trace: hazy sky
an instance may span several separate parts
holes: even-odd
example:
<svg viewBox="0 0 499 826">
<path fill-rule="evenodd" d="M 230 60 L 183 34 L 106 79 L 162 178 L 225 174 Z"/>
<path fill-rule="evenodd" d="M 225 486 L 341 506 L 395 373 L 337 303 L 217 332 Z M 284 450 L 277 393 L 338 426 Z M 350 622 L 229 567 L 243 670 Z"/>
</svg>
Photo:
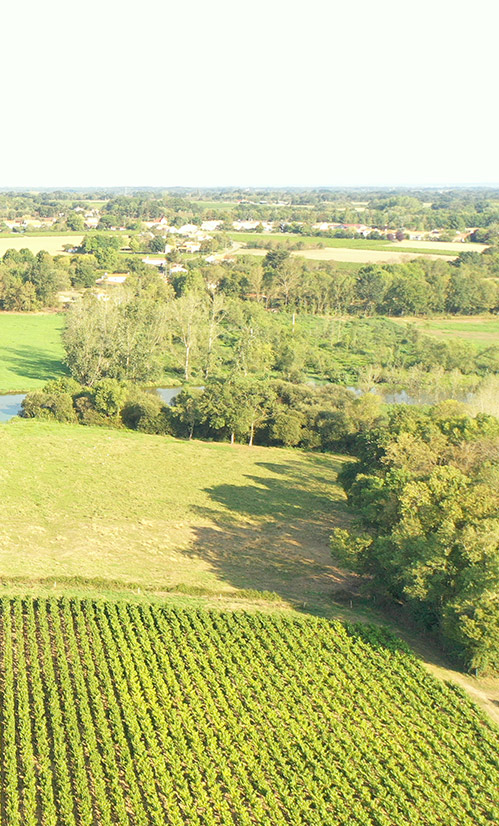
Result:
<svg viewBox="0 0 499 826">
<path fill-rule="evenodd" d="M 422 0 L 412 3 L 390 0 L 345 2 L 314 0 L 294 4 L 288 0 L 209 0 L 184 2 L 95 0 L 29 0 L 2 10 L 1 79 L 0 186 L 223 186 L 409 185 L 499 183 L 499 61 L 497 49 L 499 6 L 498 0 Z"/>
</svg>

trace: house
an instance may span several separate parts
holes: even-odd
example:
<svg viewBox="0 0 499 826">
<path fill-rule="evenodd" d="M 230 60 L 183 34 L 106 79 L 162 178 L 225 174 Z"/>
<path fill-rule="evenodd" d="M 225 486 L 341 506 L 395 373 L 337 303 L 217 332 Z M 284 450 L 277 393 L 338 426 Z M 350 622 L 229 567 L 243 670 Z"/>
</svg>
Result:
<svg viewBox="0 0 499 826">
<path fill-rule="evenodd" d="M 178 249 L 182 252 L 193 253 L 199 252 L 201 249 L 201 244 L 193 241 L 187 241 L 181 245 Z"/>
<path fill-rule="evenodd" d="M 233 228 L 237 231 L 248 231 L 255 230 L 262 223 L 259 221 L 237 220 L 232 222 Z"/>
<path fill-rule="evenodd" d="M 166 259 L 162 258 L 152 258 L 148 256 L 144 257 L 146 258 L 142 258 L 142 262 L 146 264 L 158 267 L 163 267 L 166 263 Z"/>
<path fill-rule="evenodd" d="M 175 264 L 170 267 L 169 272 L 170 274 L 174 273 L 185 272 L 189 272 L 186 268 L 179 264 Z"/>
<path fill-rule="evenodd" d="M 349 231 L 355 232 L 366 237 L 373 231 L 373 228 L 362 224 L 355 223 L 353 224 L 343 224 L 342 228 Z"/>
<path fill-rule="evenodd" d="M 128 273 L 114 273 L 112 274 L 104 273 L 104 276 L 96 280 L 96 284 L 108 284 L 113 285 L 122 284 L 126 281 L 128 277 Z"/>
<path fill-rule="evenodd" d="M 177 230 L 178 234 L 186 236 L 195 235 L 199 230 L 198 226 L 191 224 L 187 224 L 182 226 Z"/>
<path fill-rule="evenodd" d="M 223 224 L 223 220 L 208 220 L 202 222 L 201 226 L 201 230 L 209 232 L 215 231 Z"/>
<path fill-rule="evenodd" d="M 342 226 L 336 223 L 320 222 L 312 225 L 312 229 L 320 231 L 329 231 L 334 230 Z"/>
</svg>

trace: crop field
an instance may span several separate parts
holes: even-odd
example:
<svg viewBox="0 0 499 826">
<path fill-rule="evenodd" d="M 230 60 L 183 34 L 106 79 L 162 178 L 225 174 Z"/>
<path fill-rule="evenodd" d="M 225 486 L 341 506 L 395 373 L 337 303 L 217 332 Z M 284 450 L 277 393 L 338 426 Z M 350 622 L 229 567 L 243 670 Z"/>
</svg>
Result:
<svg viewBox="0 0 499 826">
<path fill-rule="evenodd" d="M 469 342 L 477 348 L 482 349 L 499 344 L 499 317 L 488 316 L 455 316 L 443 318 L 416 318 L 408 317 L 391 319 L 393 322 L 405 324 L 409 323 L 415 325 L 421 332 L 438 338 L 450 340 L 455 339 Z"/>
<path fill-rule="evenodd" d="M 0 237 L 0 257 L 3 256 L 8 249 L 28 249 L 35 254 L 42 250 L 47 252 L 52 255 L 64 254 L 63 246 L 67 244 L 74 246 L 80 245 L 83 239 L 83 235 L 67 234 L 58 235 L 49 233 L 44 233 L 28 235 Z"/>
<path fill-rule="evenodd" d="M 62 362 L 64 355 L 61 340 L 61 333 L 64 321 L 62 314 L 0 313 L 0 392 L 22 392 L 42 387 L 49 380 L 67 372 Z"/>
<path fill-rule="evenodd" d="M 441 255 L 436 255 L 429 253 L 421 254 L 421 252 L 415 253 L 390 249 L 385 251 L 379 250 L 373 250 L 369 248 L 364 249 L 336 248 L 326 247 L 322 249 L 311 249 L 307 250 L 293 251 L 290 255 L 297 256 L 309 259 L 323 261 L 346 262 L 357 264 L 372 263 L 401 263 L 413 260 L 422 257 L 431 259 L 448 260 L 453 260 L 455 256 Z"/>
<path fill-rule="evenodd" d="M 448 250 L 439 249 L 436 245 L 427 251 L 420 248 L 405 247 L 400 249 L 398 245 L 382 240 L 345 239 L 295 235 L 287 233 L 244 233 L 234 232 L 228 234 L 233 241 L 248 244 L 248 250 L 240 250 L 241 253 L 248 251 L 257 255 L 257 249 L 251 246 L 257 241 L 261 243 L 263 239 L 273 240 L 285 245 L 292 247 L 297 243 L 301 242 L 310 249 L 293 250 L 291 254 L 319 260 L 345 261 L 355 263 L 407 261 L 418 257 L 441 258 L 452 261 L 455 255 L 450 255 Z M 460 252 L 464 245 L 460 245 Z"/>
<path fill-rule="evenodd" d="M 393 245 L 401 248 L 408 247 L 414 250 L 425 251 L 423 250 L 435 251 L 454 252 L 457 254 L 468 251 L 483 252 L 489 245 L 473 242 L 461 242 L 413 240 L 403 240 Z"/>
<path fill-rule="evenodd" d="M 325 620 L 170 608 L 101 600 L 18 598 L 0 600 L 2 774 L 0 818 L 6 826 L 221 826 L 264 824 L 291 826 L 493 826 L 499 819 L 499 735 L 458 690 L 434 681 L 396 638 L 373 626 L 347 628 Z"/>
</svg>

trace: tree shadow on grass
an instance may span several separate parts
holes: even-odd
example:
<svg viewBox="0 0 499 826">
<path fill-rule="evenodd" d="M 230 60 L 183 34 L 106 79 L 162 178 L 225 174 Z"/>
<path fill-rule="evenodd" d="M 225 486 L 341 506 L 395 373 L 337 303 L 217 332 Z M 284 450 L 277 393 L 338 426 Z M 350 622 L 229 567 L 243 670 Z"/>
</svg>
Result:
<svg viewBox="0 0 499 826">
<path fill-rule="evenodd" d="M 328 465 L 328 478 L 320 474 L 321 461 L 308 466 L 301 462 L 289 462 L 284 464 L 256 463 L 273 475 L 257 476 L 248 475 L 246 485 L 223 484 L 204 489 L 218 508 L 197 508 L 196 512 L 210 525 L 197 527 L 194 544 L 188 553 L 207 562 L 218 579 L 238 588 L 274 591 L 283 599 L 301 608 L 337 590 L 350 587 L 355 577 L 334 565 L 329 549 L 329 536 L 334 527 L 346 523 L 348 516 L 344 499 L 340 491 L 330 482 L 332 458 L 321 457 Z"/>
<path fill-rule="evenodd" d="M 8 368 L 11 373 L 24 378 L 35 379 L 44 379 L 48 380 L 57 377 L 62 374 L 67 374 L 68 370 L 61 360 L 51 354 L 50 351 L 34 349 L 28 346 L 24 346 L 16 348 L 2 348 L 2 361 Z"/>
</svg>

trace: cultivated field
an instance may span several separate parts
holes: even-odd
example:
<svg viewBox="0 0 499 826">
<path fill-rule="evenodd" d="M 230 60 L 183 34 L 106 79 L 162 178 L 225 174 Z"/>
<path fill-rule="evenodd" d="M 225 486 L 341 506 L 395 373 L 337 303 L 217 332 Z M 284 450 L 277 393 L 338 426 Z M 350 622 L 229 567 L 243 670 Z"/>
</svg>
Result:
<svg viewBox="0 0 499 826">
<path fill-rule="evenodd" d="M 228 233 L 233 241 L 247 245 L 246 249 L 240 249 L 239 253 L 261 254 L 261 250 L 252 246 L 255 242 L 262 243 L 262 239 L 279 243 L 292 249 L 292 254 L 317 260 L 328 260 L 355 263 L 407 261 L 418 257 L 435 258 L 441 258 L 445 260 L 453 260 L 465 245 L 457 245 L 456 255 L 450 255 L 435 243 L 427 253 L 421 248 L 414 248 L 412 244 L 399 251 L 399 245 L 382 240 L 345 239 L 295 235 L 287 233 Z M 293 249 L 300 242 L 309 249 Z"/>
<path fill-rule="evenodd" d="M 63 234 L 59 235 L 47 234 L 38 235 L 9 237 L 0 237 L 0 258 L 9 249 L 28 249 L 35 254 L 43 249 L 51 255 L 64 254 L 63 246 L 68 244 L 74 247 L 80 245 L 83 239 L 83 235 L 79 235 Z"/>
<path fill-rule="evenodd" d="M 305 236 L 289 233 L 277 233 L 231 232 L 227 234 L 231 239 L 250 245 L 256 241 L 260 243 L 262 239 L 274 240 L 280 243 L 294 245 L 301 243 L 311 248 L 324 247 L 339 249 L 375 250 L 390 252 L 399 245 L 385 240 L 373 240 L 357 238 L 352 239 L 342 238 L 331 238 L 319 236 Z M 413 248 L 411 243 L 410 247 L 405 247 L 405 252 L 410 251 L 421 254 L 421 249 Z M 439 247 L 435 244 L 434 254 L 439 254 Z M 465 245 L 459 245 L 461 249 Z M 442 255 L 446 253 L 442 249 Z"/>
<path fill-rule="evenodd" d="M 453 260 L 455 256 L 432 254 L 425 254 L 410 252 L 386 251 L 367 249 L 363 250 L 359 249 L 339 248 L 334 248 L 327 247 L 320 249 L 294 251 L 290 254 L 314 260 L 334 261 L 356 263 L 396 263 L 405 262 L 423 257 L 428 259 Z"/>
<path fill-rule="evenodd" d="M 315 260 L 332 261 L 352 264 L 402 262 L 422 257 L 419 253 L 395 252 L 387 252 L 376 250 L 367 250 L 326 247 L 319 249 L 292 251 L 290 255 Z M 248 254 L 264 257 L 267 253 L 267 249 L 251 248 L 241 248 L 234 252 L 239 255 Z M 444 260 L 453 260 L 453 256 L 432 255 L 424 255 L 425 258 Z"/>
<path fill-rule="evenodd" d="M 113 602 L 20 598 L 0 601 L 2 759 L 0 819 L 9 826 L 216 826 L 267 824 L 274 826 L 491 826 L 499 821 L 499 734 L 456 689 L 434 681 L 395 638 L 374 627 L 346 629 L 337 623 L 253 614 L 189 611 Z"/>
<path fill-rule="evenodd" d="M 56 377 L 66 371 L 62 361 L 64 355 L 60 336 L 64 321 L 62 314 L 0 313 L 0 392 L 22 392 L 42 387 L 50 379 Z"/>
<path fill-rule="evenodd" d="M 49 578 L 60 583 L 69 578 L 109 580 L 159 591 L 181 585 L 200 587 L 212 593 L 235 595 L 238 589 L 272 590 L 291 604 L 322 602 L 325 593 L 345 584 L 345 579 L 332 562 L 328 546 L 331 528 L 346 519 L 343 493 L 335 481 L 343 458 L 291 450 L 184 441 L 171 438 L 37 421 L 19 420 L 0 426 L 2 458 L 0 548 L 0 578 L 18 577 L 28 582 Z"/>
<path fill-rule="evenodd" d="M 424 333 L 442 339 L 457 339 L 469 342 L 478 348 L 484 349 L 493 345 L 499 345 L 499 317 L 487 316 L 456 316 L 441 318 L 430 318 L 432 319 L 407 317 L 401 318 L 391 318 L 395 322 L 404 324 L 411 323 Z"/>
<path fill-rule="evenodd" d="M 405 240 L 392 245 L 398 247 L 409 247 L 416 250 L 423 250 L 446 251 L 454 252 L 456 255 L 462 252 L 470 251 L 481 252 L 487 249 L 488 245 L 479 243 L 469 242 L 457 242 Z"/>
</svg>

